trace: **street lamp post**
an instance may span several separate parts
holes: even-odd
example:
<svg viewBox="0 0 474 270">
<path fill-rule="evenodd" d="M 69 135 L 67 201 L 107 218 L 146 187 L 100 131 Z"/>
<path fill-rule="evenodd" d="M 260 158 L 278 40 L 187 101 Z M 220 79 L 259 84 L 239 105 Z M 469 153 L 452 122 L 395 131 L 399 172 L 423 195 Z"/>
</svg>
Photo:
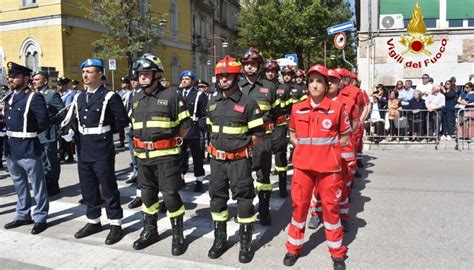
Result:
<svg viewBox="0 0 474 270">
<path fill-rule="evenodd" d="M 212 38 L 213 42 L 213 61 L 214 65 L 212 67 L 211 65 L 211 70 L 217 62 L 217 58 L 216 45 L 214 41 L 216 39 L 218 39 L 222 41 L 222 46 L 224 54 L 225 54 L 225 48 L 229 47 L 228 46 L 228 43 L 226 39 L 225 39 L 221 37 L 213 36 L 207 39 L 211 40 Z M 212 82 L 215 83 L 215 78 L 216 77 L 212 76 Z"/>
</svg>

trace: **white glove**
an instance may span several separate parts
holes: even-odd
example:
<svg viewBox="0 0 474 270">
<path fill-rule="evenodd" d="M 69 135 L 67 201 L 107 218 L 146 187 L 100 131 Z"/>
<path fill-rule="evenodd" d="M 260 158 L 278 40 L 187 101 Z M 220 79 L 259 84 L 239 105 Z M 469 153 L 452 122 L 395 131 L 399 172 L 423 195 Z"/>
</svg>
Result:
<svg viewBox="0 0 474 270">
<path fill-rule="evenodd" d="M 63 135 L 62 136 L 63 139 L 67 142 L 71 142 L 73 139 L 75 134 L 73 130 L 71 129 L 69 129 L 67 134 Z"/>
</svg>

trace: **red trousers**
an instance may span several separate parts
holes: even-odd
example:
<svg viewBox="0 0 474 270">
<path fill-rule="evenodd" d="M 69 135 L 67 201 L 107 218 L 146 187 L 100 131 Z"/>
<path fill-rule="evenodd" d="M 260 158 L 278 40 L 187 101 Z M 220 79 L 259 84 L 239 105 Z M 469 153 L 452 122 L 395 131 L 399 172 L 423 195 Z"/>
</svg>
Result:
<svg viewBox="0 0 474 270">
<path fill-rule="evenodd" d="M 351 141 L 354 147 L 357 160 L 358 159 L 362 159 L 363 141 L 364 129 L 364 125 L 359 125 L 359 127 L 353 131 L 351 138 Z"/>
<path fill-rule="evenodd" d="M 347 247 L 342 245 L 343 235 L 343 229 L 340 221 L 339 212 L 339 202 L 342 195 L 343 184 L 340 173 L 320 173 L 312 171 L 303 171 L 295 168 L 291 184 L 291 192 L 293 208 L 292 219 L 289 225 L 288 238 L 286 245 L 288 253 L 293 254 L 299 254 L 303 246 L 306 221 L 311 199 L 313 193 L 313 189 L 317 189 L 321 198 L 326 240 L 331 256 L 335 258 L 343 258 L 347 251 Z"/>
<path fill-rule="evenodd" d="M 342 169 L 341 176 L 343 183 L 342 194 L 339 202 L 340 210 L 339 208 L 340 218 L 345 220 L 349 220 L 350 215 L 349 214 L 350 205 L 349 201 L 349 197 L 352 191 L 352 182 L 354 178 L 354 173 L 352 167 L 357 166 L 354 160 L 351 165 L 344 159 L 342 159 Z M 322 201 L 320 197 L 318 189 L 315 188 L 313 191 L 313 194 L 310 207 L 310 212 L 312 216 L 316 216 L 322 217 Z"/>
</svg>

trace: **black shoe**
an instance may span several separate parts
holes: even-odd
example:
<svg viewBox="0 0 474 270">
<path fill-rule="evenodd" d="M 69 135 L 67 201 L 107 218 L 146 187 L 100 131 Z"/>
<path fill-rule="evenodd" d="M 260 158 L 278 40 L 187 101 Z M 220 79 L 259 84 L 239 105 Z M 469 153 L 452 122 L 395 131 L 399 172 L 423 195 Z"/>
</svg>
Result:
<svg viewBox="0 0 474 270">
<path fill-rule="evenodd" d="M 84 227 L 77 232 L 76 232 L 74 236 L 76 239 L 80 239 L 91 235 L 102 231 L 102 228 L 101 223 L 94 224 L 90 223 L 87 223 Z"/>
<path fill-rule="evenodd" d="M 286 266 L 293 266 L 296 262 L 299 257 L 299 255 L 295 255 L 293 254 L 287 253 L 284 258 L 283 263 Z"/>
<path fill-rule="evenodd" d="M 345 270 L 346 268 L 346 267 L 345 263 L 344 258 L 333 258 L 332 257 L 334 270 Z"/>
<path fill-rule="evenodd" d="M 158 232 L 157 227 L 158 214 L 151 215 L 149 214 L 144 213 L 143 228 L 143 230 L 140 235 L 140 238 L 133 243 L 133 248 L 136 250 L 140 250 L 145 248 L 159 241 L 159 236 Z"/>
<path fill-rule="evenodd" d="M 77 202 L 80 204 L 84 204 L 84 199 L 82 198 Z"/>
<path fill-rule="evenodd" d="M 129 209 L 133 209 L 138 207 L 142 205 L 142 201 L 141 197 L 137 196 L 136 196 L 133 201 L 129 203 L 128 206 Z"/>
<path fill-rule="evenodd" d="M 61 192 L 58 184 L 49 184 L 51 185 L 47 186 L 47 192 L 49 197 L 51 197 L 57 195 Z"/>
<path fill-rule="evenodd" d="M 127 184 L 130 184 L 138 182 L 137 181 L 137 177 L 132 177 L 124 182 Z"/>
<path fill-rule="evenodd" d="M 361 159 L 357 159 L 357 165 L 359 168 L 363 168 L 364 166 L 364 165 Z"/>
<path fill-rule="evenodd" d="M 239 262 L 241 263 L 248 263 L 252 260 L 254 255 L 254 251 L 252 245 L 252 238 L 253 226 L 252 222 L 247 224 L 240 224 L 240 228 L 239 232 L 240 236 L 240 241 Z"/>
<path fill-rule="evenodd" d="M 33 221 L 31 220 L 18 220 L 16 219 L 11 222 L 4 225 L 4 228 L 7 229 L 11 229 L 26 225 L 33 224 Z"/>
<path fill-rule="evenodd" d="M 184 214 L 181 215 L 176 217 L 174 217 L 170 219 L 172 227 L 172 255 L 177 256 L 184 254 L 186 248 L 185 247 L 185 240 L 183 232 L 183 218 Z"/>
<path fill-rule="evenodd" d="M 220 257 L 227 249 L 227 237 L 226 226 L 227 222 L 225 221 L 214 221 L 214 240 L 213 245 L 211 248 L 208 253 L 208 257 L 212 259 L 216 259 Z"/>
<path fill-rule="evenodd" d="M 105 244 L 108 245 L 112 245 L 120 241 L 123 237 L 124 236 L 123 231 L 120 225 L 111 225 L 110 231 L 105 241 Z"/>
<path fill-rule="evenodd" d="M 31 234 L 35 235 L 40 233 L 47 229 L 47 223 L 45 222 L 43 223 L 35 223 L 31 231 Z"/>
<path fill-rule="evenodd" d="M 202 181 L 196 181 L 194 189 L 194 192 L 202 192 L 203 188 L 203 186 Z"/>
</svg>

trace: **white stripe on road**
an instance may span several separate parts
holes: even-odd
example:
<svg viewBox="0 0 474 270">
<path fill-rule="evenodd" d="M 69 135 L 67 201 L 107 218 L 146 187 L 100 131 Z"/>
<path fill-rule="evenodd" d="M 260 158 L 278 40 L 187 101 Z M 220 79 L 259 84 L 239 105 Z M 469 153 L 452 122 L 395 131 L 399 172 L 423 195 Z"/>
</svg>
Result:
<svg viewBox="0 0 474 270">
<path fill-rule="evenodd" d="M 149 269 L 226 269 L 237 269 L 220 265 L 214 265 L 174 258 L 152 255 L 141 252 L 133 252 L 80 243 L 45 237 L 38 235 L 33 236 L 28 233 L 22 233 L 0 230 L 0 258 L 7 259 L 49 268 L 60 269 Z M 58 253 L 57 250 L 62 250 L 67 253 Z"/>
</svg>

